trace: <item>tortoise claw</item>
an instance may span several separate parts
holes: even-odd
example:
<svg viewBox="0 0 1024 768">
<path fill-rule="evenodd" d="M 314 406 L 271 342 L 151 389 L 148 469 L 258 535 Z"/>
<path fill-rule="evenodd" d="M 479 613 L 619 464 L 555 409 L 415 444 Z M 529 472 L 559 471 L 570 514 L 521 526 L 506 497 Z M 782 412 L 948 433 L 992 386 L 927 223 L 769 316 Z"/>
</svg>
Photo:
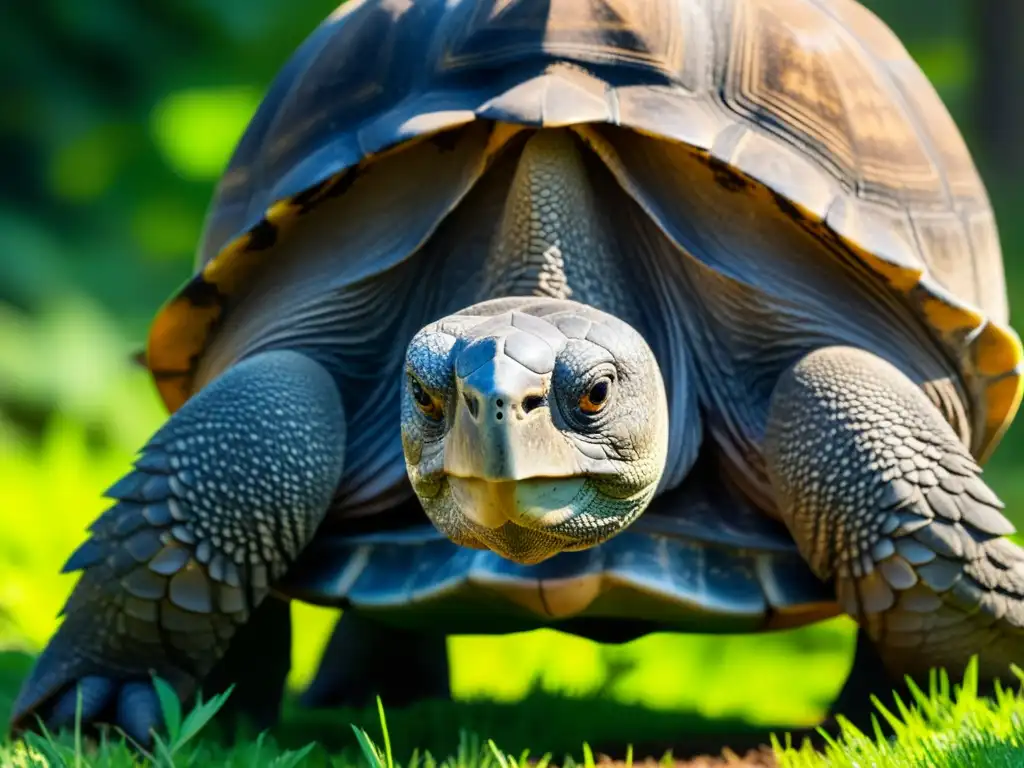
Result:
<svg viewBox="0 0 1024 768">
<path fill-rule="evenodd" d="M 118 686 L 113 680 L 101 676 L 91 675 L 80 679 L 77 685 L 72 686 L 57 698 L 49 713 L 47 725 L 55 729 L 59 729 L 72 725 L 75 721 L 79 698 L 81 692 L 81 722 L 86 723 L 95 721 L 104 711 L 113 700 Z"/>
<path fill-rule="evenodd" d="M 153 730 L 163 727 L 163 720 L 157 696 L 152 683 L 139 681 L 124 683 L 119 691 L 115 722 L 132 740 L 145 747 L 151 744 Z"/>
<path fill-rule="evenodd" d="M 62 627 L 41 654 L 13 706 L 10 727 L 12 735 L 17 736 L 26 731 L 39 729 L 40 724 L 52 733 L 75 726 L 77 714 L 84 732 L 94 731 L 96 726 L 105 725 L 117 727 L 141 747 L 149 748 L 153 742 L 151 729 L 160 729 L 164 725 L 158 698 L 147 673 L 141 669 L 131 672 L 94 658 L 82 652 L 79 645 L 68 639 L 69 635 Z M 176 674 L 168 669 L 165 677 L 180 696 L 188 696 L 195 686 L 189 675 Z"/>
<path fill-rule="evenodd" d="M 119 680 L 98 675 L 90 675 L 70 683 L 55 696 L 44 699 L 36 706 L 19 712 L 12 724 L 12 731 L 17 734 L 26 730 L 34 730 L 36 716 L 48 731 L 57 732 L 74 726 L 81 696 L 80 722 L 83 731 L 88 732 L 100 725 L 115 726 L 140 747 L 147 749 L 153 745 L 153 732 L 161 729 L 164 725 L 158 697 L 151 682 L 137 680 Z"/>
</svg>

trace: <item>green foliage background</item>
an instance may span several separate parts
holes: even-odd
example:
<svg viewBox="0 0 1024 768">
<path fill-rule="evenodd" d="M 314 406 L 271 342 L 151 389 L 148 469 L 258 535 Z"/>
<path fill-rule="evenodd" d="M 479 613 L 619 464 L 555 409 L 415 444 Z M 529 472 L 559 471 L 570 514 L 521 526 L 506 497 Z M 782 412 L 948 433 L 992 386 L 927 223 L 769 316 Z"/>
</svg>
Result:
<svg viewBox="0 0 1024 768">
<path fill-rule="evenodd" d="M 192 255 L 213 184 L 267 84 L 290 52 L 335 5 L 329 0 L 91 0 L 87 3 L 36 0 L 6 4 L 0 12 L 0 70 L 7 75 L 0 96 L 0 626 L 0 660 L 38 649 L 55 626 L 55 615 L 74 580 L 57 574 L 64 559 L 83 538 L 83 528 L 105 507 L 98 494 L 126 470 L 134 452 L 165 417 L 148 378 L 130 363 L 159 304 L 189 275 Z M 848 670 L 853 641 L 849 622 L 839 620 L 801 631 L 751 638 L 654 636 L 612 649 L 547 631 L 503 638 L 453 638 L 453 682 L 457 695 L 513 701 L 538 688 L 574 696 L 604 695 L 667 710 L 688 710 L 709 718 L 734 717 L 757 723 L 813 723 Z M 965 0 L 873 0 L 868 5 L 890 23 L 935 84 L 968 138 L 990 188 L 1002 233 L 1015 320 L 1024 307 L 1024 242 L 1017 180 L 1002 167 L 1003 148 L 976 141 L 971 102 L 979 51 L 971 36 L 972 5 Z M 1024 418 L 1009 433 L 989 469 L 1017 524 L 1024 524 L 1024 490 L 1016 458 L 1024 442 Z M 307 681 L 334 614 L 298 605 L 294 685 Z M 14 689 L 0 686 L 0 718 Z"/>
</svg>

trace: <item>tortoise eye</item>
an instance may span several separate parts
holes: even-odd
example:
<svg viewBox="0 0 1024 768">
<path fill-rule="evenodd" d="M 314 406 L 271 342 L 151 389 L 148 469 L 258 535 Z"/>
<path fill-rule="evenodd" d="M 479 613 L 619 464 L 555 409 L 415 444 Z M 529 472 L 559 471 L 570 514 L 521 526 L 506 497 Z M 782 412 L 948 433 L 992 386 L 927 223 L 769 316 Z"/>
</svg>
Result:
<svg viewBox="0 0 1024 768">
<path fill-rule="evenodd" d="M 410 385 L 413 398 L 421 412 L 429 418 L 435 420 L 439 420 L 443 414 L 439 404 L 425 389 L 416 378 L 410 378 Z"/>
<path fill-rule="evenodd" d="M 595 414 L 601 411 L 607 403 L 611 387 L 611 379 L 604 377 L 595 382 L 579 401 L 579 407 L 584 413 Z"/>
</svg>

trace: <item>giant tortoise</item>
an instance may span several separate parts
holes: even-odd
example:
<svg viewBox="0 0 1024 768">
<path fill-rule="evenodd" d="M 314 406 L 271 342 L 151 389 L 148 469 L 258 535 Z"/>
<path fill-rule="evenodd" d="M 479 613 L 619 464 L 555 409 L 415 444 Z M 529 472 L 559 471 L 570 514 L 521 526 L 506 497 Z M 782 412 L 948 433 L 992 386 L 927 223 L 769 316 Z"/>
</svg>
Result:
<svg viewBox="0 0 1024 768">
<path fill-rule="evenodd" d="M 508 633 L 545 626 L 612 643 L 659 631 L 747 633 L 795 627 L 846 613 L 860 625 L 862 651 L 894 678 L 946 666 L 953 675 L 977 652 L 984 679 L 1000 677 L 1024 646 L 1024 553 L 1005 536 L 1014 530 L 979 469 L 1012 421 L 1021 396 L 1022 346 L 1010 327 L 998 234 L 986 193 L 959 132 L 932 87 L 888 28 L 854 0 L 351 0 L 326 20 L 284 66 L 246 130 L 215 194 L 192 277 L 154 319 L 144 360 L 171 415 L 108 494 L 115 501 L 65 567 L 81 573 L 52 638 L 15 703 L 13 727 L 71 722 L 79 683 L 85 723 L 115 723 L 142 740 L 160 716 L 149 675 L 160 674 L 185 698 L 238 658 L 258 659 L 274 708 L 288 664 L 289 598 L 344 609 L 309 700 L 337 704 L 381 690 L 386 698 L 446 693 L 445 633 Z"/>
</svg>

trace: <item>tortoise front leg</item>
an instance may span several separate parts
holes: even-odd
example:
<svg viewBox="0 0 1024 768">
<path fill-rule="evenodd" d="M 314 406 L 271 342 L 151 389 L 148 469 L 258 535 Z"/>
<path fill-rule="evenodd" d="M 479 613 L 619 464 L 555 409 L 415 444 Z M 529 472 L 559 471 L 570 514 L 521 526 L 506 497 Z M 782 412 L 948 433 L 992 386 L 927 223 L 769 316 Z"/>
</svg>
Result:
<svg viewBox="0 0 1024 768">
<path fill-rule="evenodd" d="M 805 559 L 820 578 L 834 581 L 840 603 L 875 642 L 886 668 L 899 680 L 906 674 L 921 680 L 932 667 L 944 667 L 955 680 L 973 654 L 978 654 L 982 679 L 1006 678 L 1010 662 L 1019 661 L 1024 653 L 1024 551 L 1003 537 L 1015 529 L 1000 511 L 1003 505 L 982 479 L 982 472 L 956 434 L 921 390 L 891 364 L 859 349 L 831 347 L 808 354 L 781 377 L 772 398 L 764 452 L 781 514 Z"/>
<path fill-rule="evenodd" d="M 311 538 L 325 514 L 342 473 L 345 431 L 342 403 L 333 378 L 319 364 L 293 351 L 276 351 L 259 355 L 235 365 L 189 400 L 147 443 L 133 470 L 107 493 L 119 501 L 90 527 L 91 537 L 72 555 L 64 570 L 83 572 L 64 609 L 64 621 L 44 651 L 14 704 L 12 726 L 16 731 L 31 725 L 36 714 L 51 728 L 73 723 L 77 684 L 81 684 L 84 723 L 114 723 L 142 744 L 149 742 L 150 728 L 159 725 L 159 706 L 149 678 L 152 672 L 169 681 L 183 699 L 191 695 L 226 649 L 237 628 L 246 622 Z"/>
</svg>

